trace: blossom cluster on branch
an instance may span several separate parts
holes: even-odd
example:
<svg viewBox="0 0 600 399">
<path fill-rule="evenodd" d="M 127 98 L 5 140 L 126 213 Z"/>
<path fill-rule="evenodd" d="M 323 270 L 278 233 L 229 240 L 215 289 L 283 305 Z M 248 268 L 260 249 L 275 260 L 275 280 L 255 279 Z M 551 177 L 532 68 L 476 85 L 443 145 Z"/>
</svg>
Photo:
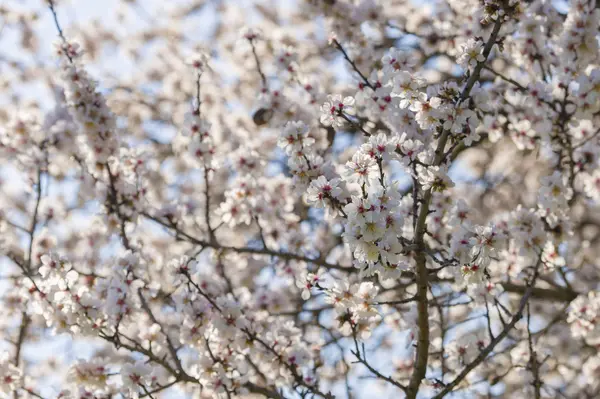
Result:
<svg viewBox="0 0 600 399">
<path fill-rule="evenodd" d="M 65 13 L 81 5 L 67 1 L 35 0 L 32 8 L 16 5 L 0 6 L 3 29 L 21 40 L 0 52 L 4 108 L 0 112 L 0 260 L 3 284 L 0 290 L 0 397 L 25 398 L 367 398 L 375 396 L 417 398 L 474 397 L 596 398 L 600 393 L 600 178 L 600 12 L 595 1 L 435 0 L 425 6 L 406 0 L 300 0 L 283 6 L 277 0 L 174 2 L 152 8 L 153 1 L 123 1 L 116 11 L 119 30 L 104 21 L 66 23 Z M 62 338 L 70 346 L 87 348 L 74 356 L 43 350 Z M 52 59 L 44 57 L 42 25 L 57 33 Z M 214 22 L 204 38 L 189 27 Z"/>
</svg>

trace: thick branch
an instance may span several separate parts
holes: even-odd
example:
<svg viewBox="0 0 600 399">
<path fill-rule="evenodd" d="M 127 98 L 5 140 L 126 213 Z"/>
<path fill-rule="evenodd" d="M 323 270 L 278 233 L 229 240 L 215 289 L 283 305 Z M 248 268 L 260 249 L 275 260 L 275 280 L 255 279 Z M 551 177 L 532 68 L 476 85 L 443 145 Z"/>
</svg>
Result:
<svg viewBox="0 0 600 399">
<path fill-rule="evenodd" d="M 428 287 L 428 273 L 424 251 L 420 250 L 416 252 L 416 277 L 418 302 L 417 306 L 418 312 L 418 335 L 415 367 L 407 389 L 407 398 L 412 399 L 416 398 L 421 381 L 425 378 L 428 360 L 429 342 L 429 320 L 427 291 Z M 495 24 L 483 51 L 484 60 L 476 65 L 460 96 L 459 103 L 468 98 L 471 90 L 479 78 L 482 69 L 497 39 L 502 23 L 500 18 Z M 420 248 L 424 248 L 424 236 L 426 229 L 426 221 L 432 197 L 432 190 L 430 189 L 425 192 L 415 230 L 415 244 Z M 445 158 L 444 150 L 450 134 L 450 130 L 444 130 L 441 135 L 435 152 L 434 167 L 442 164 Z"/>
<path fill-rule="evenodd" d="M 532 298 L 548 300 L 554 301 L 558 301 L 569 302 L 573 300 L 579 295 L 577 292 L 564 288 L 556 289 L 539 288 L 535 287 L 537 288 L 533 288 L 531 294 Z M 509 292 L 516 293 L 524 294 L 528 290 L 527 286 L 515 284 L 509 282 L 501 283 L 501 284 L 505 291 Z"/>
</svg>

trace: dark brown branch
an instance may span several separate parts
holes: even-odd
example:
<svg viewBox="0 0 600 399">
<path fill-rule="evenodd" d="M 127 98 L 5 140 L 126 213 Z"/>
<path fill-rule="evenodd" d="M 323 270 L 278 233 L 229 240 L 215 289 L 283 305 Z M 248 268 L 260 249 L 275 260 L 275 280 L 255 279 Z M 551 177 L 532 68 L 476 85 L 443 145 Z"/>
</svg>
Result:
<svg viewBox="0 0 600 399">
<path fill-rule="evenodd" d="M 421 382 L 425 377 L 428 362 L 429 340 L 429 320 L 427 291 L 428 287 L 428 273 L 424 251 L 420 250 L 416 252 L 416 277 L 418 301 L 417 305 L 418 313 L 418 334 L 415 366 L 407 390 L 407 399 L 416 399 Z M 483 51 L 484 60 L 476 65 L 463 90 L 458 101 L 457 105 L 468 98 L 473 87 L 478 80 L 483 66 L 496 42 L 503 21 L 498 18 Z M 432 191 L 430 188 L 424 195 L 414 234 L 414 243 L 420 248 L 424 248 L 424 236 L 426 229 L 426 221 L 432 197 Z M 445 158 L 444 150 L 450 134 L 450 130 L 444 130 L 438 142 L 435 152 L 434 167 L 442 164 Z"/>
<path fill-rule="evenodd" d="M 577 292 L 564 288 L 549 289 L 536 287 L 532 289 L 531 294 L 532 298 L 539 299 L 554 301 L 570 302 L 574 300 L 579 294 Z M 509 292 L 516 293 L 524 294 L 528 289 L 526 286 L 508 282 L 501 283 L 501 284 L 505 291 Z"/>
<path fill-rule="evenodd" d="M 374 86 L 367 79 L 358 68 L 353 60 L 351 59 L 350 58 L 345 50 L 341 45 L 335 38 L 332 43 L 333 43 L 336 48 L 341 52 L 346 61 L 350 64 L 352 68 L 360 77 L 365 85 L 366 86 L 373 90 L 375 90 Z"/>
<path fill-rule="evenodd" d="M 231 247 L 222 245 L 216 242 L 208 242 L 194 237 L 178 228 L 172 223 L 168 223 L 146 213 L 143 213 L 144 216 L 153 221 L 165 227 L 174 231 L 178 236 L 183 237 L 194 244 L 206 247 L 239 253 L 273 256 L 286 260 L 295 260 L 302 261 L 324 267 L 328 269 L 334 269 L 349 272 L 354 272 L 356 269 L 350 267 L 346 267 L 336 264 L 331 264 L 320 258 L 312 258 L 305 256 L 285 252 L 263 249 L 244 247 Z"/>
</svg>

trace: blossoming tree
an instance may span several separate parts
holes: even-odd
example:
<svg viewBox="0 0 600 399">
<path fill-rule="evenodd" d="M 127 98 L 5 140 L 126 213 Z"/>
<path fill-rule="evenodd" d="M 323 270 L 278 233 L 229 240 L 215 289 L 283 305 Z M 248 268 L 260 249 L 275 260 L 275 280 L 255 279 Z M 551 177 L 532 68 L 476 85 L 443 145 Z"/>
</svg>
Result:
<svg viewBox="0 0 600 399">
<path fill-rule="evenodd" d="M 153 1 L 124 1 L 115 12 L 119 30 L 99 22 L 66 24 L 68 12 L 84 4 L 35 0 L 33 9 L 10 3 L 0 10 L 4 32 L 19 39 L 1 49 L 3 104 L 0 114 L 0 255 L 2 262 L 0 396 L 19 398 L 246 398 L 496 397 L 597 398 L 600 394 L 600 212 L 600 62 L 598 40 L 600 14 L 594 1 L 436 0 L 424 5 L 405 0 L 177 1 L 152 9 Z M 86 349 L 69 358 L 45 349 L 59 337 Z M 54 59 L 42 56 L 48 38 L 38 32 L 39 26 L 51 27 L 56 39 Z M 210 23 L 212 28 L 200 38 L 190 26 Z M 103 68 L 109 56 L 116 60 L 116 72 Z M 130 72 L 119 74 L 119 65 L 130 64 Z"/>
</svg>

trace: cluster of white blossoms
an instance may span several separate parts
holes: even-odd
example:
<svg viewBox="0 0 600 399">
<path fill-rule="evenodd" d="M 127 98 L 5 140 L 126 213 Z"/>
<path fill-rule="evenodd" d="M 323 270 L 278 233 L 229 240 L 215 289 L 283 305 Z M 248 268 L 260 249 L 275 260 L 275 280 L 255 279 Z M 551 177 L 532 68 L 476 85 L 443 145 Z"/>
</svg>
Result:
<svg viewBox="0 0 600 399">
<path fill-rule="evenodd" d="M 0 390 L 3 394 L 8 395 L 15 391 L 20 385 L 22 381 L 22 371 L 17 367 L 13 364 L 13 360 L 8 352 L 3 352 L 0 356 L 0 380 L 2 383 L 0 386 Z"/>
<path fill-rule="evenodd" d="M 78 125 L 80 130 L 83 134 L 77 137 L 83 138 L 87 149 L 85 158 L 90 165 L 106 163 L 110 156 L 114 155 L 118 149 L 117 129 L 115 116 L 108 107 L 102 94 L 98 92 L 96 83 L 89 76 L 79 63 L 83 53 L 77 44 L 64 43 L 60 42 L 56 46 L 57 52 L 61 57 L 63 79 L 65 83 L 65 99 L 69 107 L 70 113 Z"/>
<path fill-rule="evenodd" d="M 485 60 L 485 58 L 482 53 L 483 49 L 483 44 L 480 40 L 470 39 L 466 43 L 462 45 L 462 52 L 458 58 L 457 62 L 463 69 L 467 70 L 472 69 L 479 63 Z"/>
<path fill-rule="evenodd" d="M 600 388 L 600 313 L 600 48 L 598 41 L 600 10 L 595 1 L 442 0 L 427 7 L 398 0 L 308 0 L 282 5 L 274 0 L 239 2 L 145 5 L 122 1 L 116 17 L 64 26 L 62 3 L 46 0 L 46 10 L 33 13 L 13 4 L 0 8 L 4 33 L 21 41 L 1 47 L 0 174 L 0 344 L 0 396 L 73 399 L 144 398 L 357 398 L 374 396 L 440 399 L 447 396 L 594 397 Z M 58 64 L 39 50 L 51 24 L 56 28 Z"/>
<path fill-rule="evenodd" d="M 567 322 L 570 323 L 572 333 L 575 338 L 582 338 L 590 345 L 595 346 L 600 343 L 600 326 L 598 326 L 598 314 L 600 310 L 600 301 L 596 291 L 591 291 L 587 296 L 580 296 L 571 303 L 571 308 L 568 314 Z"/>
</svg>

